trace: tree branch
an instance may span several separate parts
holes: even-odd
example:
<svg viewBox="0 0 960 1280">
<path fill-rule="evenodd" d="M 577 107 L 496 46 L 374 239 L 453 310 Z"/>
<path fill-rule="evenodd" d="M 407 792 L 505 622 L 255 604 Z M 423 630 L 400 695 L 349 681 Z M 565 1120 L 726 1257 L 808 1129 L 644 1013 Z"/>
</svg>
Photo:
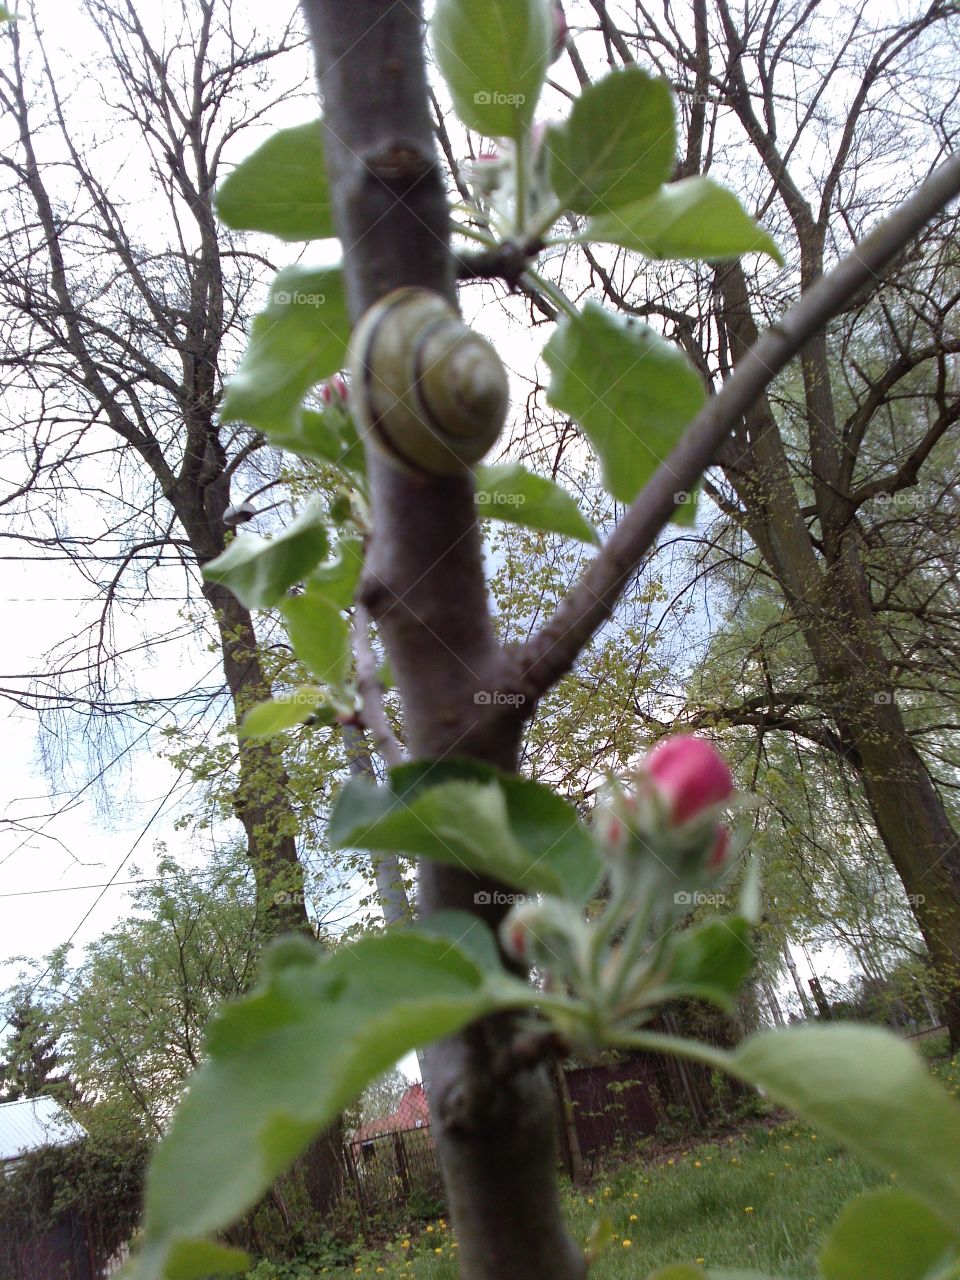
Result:
<svg viewBox="0 0 960 1280">
<path fill-rule="evenodd" d="M 831 272 L 816 282 L 778 324 L 766 331 L 737 366 L 730 379 L 697 416 L 676 448 L 659 467 L 630 507 L 614 533 L 542 630 L 513 653 L 517 690 L 528 699 L 528 708 L 571 668 L 581 650 L 612 612 L 620 591 L 675 510 L 674 493 L 692 489 L 732 429 L 788 361 L 946 205 L 960 194 L 960 153 L 945 161 L 915 194 L 864 238 Z"/>
</svg>

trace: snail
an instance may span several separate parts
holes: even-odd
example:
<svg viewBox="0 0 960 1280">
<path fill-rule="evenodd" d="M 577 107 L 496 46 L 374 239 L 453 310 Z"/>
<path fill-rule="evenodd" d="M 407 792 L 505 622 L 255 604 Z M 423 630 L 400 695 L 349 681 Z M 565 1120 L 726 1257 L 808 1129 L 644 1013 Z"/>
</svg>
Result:
<svg viewBox="0 0 960 1280">
<path fill-rule="evenodd" d="M 444 297 L 426 289 L 405 286 L 384 296 L 360 320 L 350 341 L 351 399 L 358 424 L 392 459 L 410 470 L 433 475 L 455 475 L 477 462 L 494 444 L 505 422 L 508 402 L 508 385 L 505 370 L 493 346 L 468 328 Z"/>
</svg>

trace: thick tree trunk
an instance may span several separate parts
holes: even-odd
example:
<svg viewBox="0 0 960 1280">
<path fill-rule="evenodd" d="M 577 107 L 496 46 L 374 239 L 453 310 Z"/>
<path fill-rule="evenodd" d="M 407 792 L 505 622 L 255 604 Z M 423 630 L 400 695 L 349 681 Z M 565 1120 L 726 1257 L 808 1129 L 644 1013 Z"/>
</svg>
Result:
<svg viewBox="0 0 960 1280">
<path fill-rule="evenodd" d="M 890 667 L 882 647 L 858 544 L 857 522 L 837 518 L 835 494 L 828 499 L 830 556 L 819 562 L 797 500 L 781 436 L 770 405 L 764 396 L 723 452 L 722 463 L 743 504 L 747 528 L 778 582 L 803 634 L 819 675 L 822 710 L 836 725 L 844 758 L 859 775 L 874 823 L 901 880 L 931 956 L 952 1045 L 960 1048 L 960 840 L 925 764 L 911 742 L 894 699 Z M 724 321 L 735 363 L 757 338 L 743 273 L 738 264 L 718 271 Z M 814 370 L 807 369 L 805 379 L 819 419 L 829 411 L 828 398 Z M 820 457 L 817 466 L 827 467 L 830 460 Z"/>
</svg>

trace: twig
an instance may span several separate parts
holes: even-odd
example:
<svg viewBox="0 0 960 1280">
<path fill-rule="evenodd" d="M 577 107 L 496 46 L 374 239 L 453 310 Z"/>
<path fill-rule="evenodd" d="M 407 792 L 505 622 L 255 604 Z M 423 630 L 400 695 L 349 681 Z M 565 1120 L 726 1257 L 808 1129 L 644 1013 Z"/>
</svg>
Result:
<svg viewBox="0 0 960 1280">
<path fill-rule="evenodd" d="M 393 767 L 403 762 L 404 753 L 391 727 L 383 705 L 383 688 L 379 678 L 377 660 L 370 642 L 369 630 L 371 621 L 369 613 L 363 604 L 356 604 L 353 627 L 353 645 L 356 659 L 357 685 L 361 700 L 361 717 L 364 725 L 370 733 L 377 751 L 388 766 Z"/>
</svg>

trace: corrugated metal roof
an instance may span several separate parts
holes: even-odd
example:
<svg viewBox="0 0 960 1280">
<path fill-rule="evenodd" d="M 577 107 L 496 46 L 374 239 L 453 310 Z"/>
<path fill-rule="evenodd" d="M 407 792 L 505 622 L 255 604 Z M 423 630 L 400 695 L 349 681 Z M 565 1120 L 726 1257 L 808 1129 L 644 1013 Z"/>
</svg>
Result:
<svg viewBox="0 0 960 1280">
<path fill-rule="evenodd" d="M 12 1160 L 45 1145 L 65 1145 L 86 1136 L 86 1131 L 72 1119 L 62 1106 L 54 1098 L 44 1096 L 0 1104 L 0 1163 Z"/>
</svg>

